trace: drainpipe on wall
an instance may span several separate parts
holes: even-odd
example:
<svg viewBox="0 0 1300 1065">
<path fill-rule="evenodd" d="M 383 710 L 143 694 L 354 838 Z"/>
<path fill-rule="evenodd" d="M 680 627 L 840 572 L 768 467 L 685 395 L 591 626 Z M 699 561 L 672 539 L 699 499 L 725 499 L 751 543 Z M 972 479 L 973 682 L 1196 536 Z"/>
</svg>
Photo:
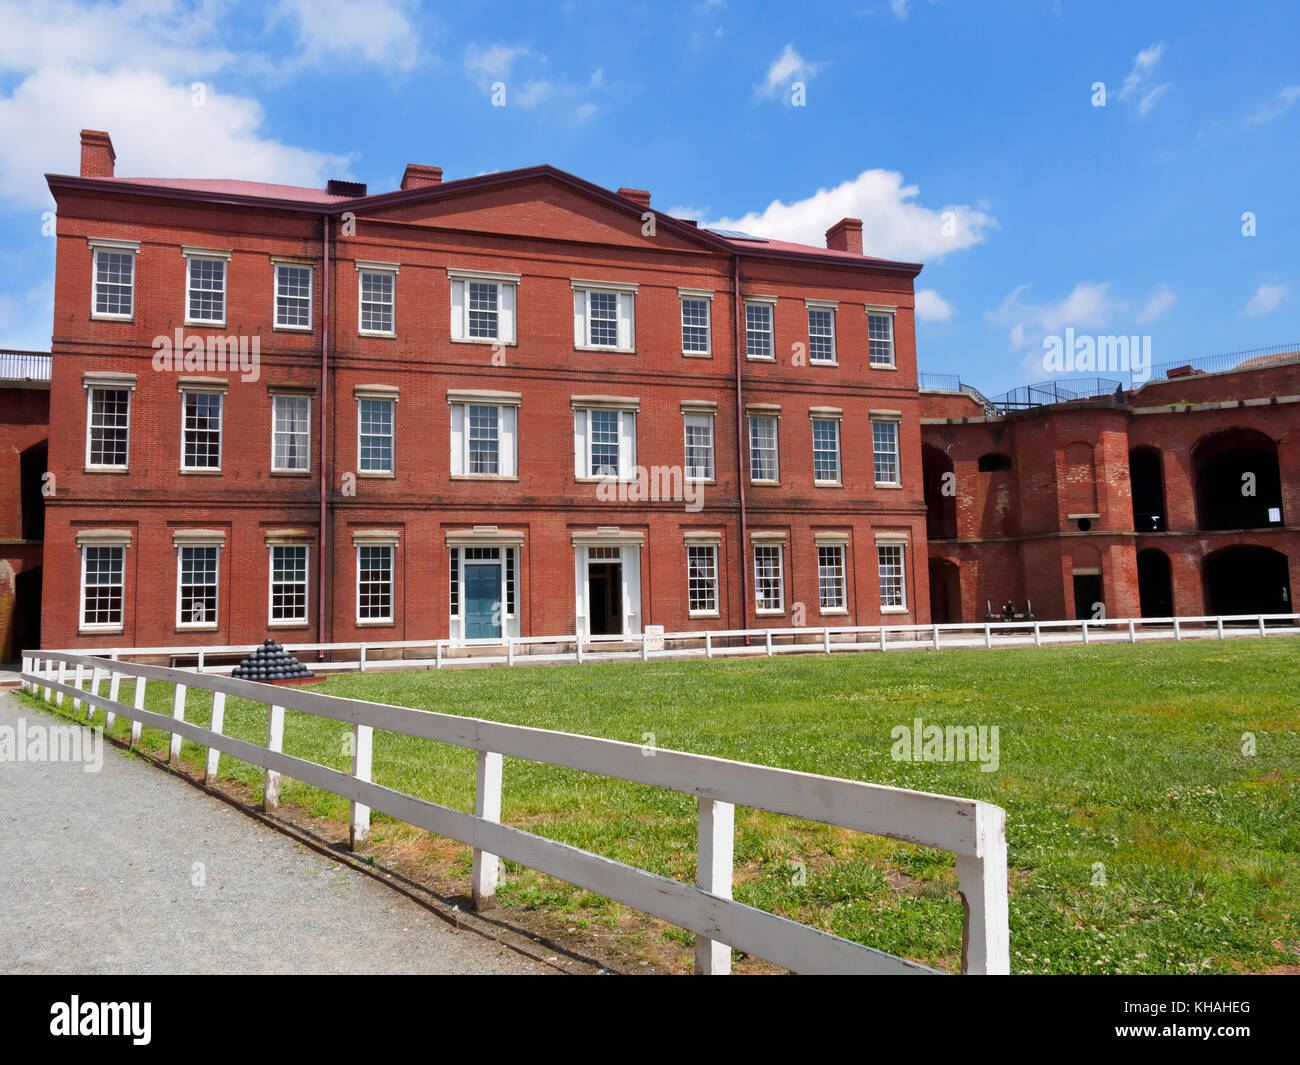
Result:
<svg viewBox="0 0 1300 1065">
<path fill-rule="evenodd" d="M 322 288 L 322 325 L 320 427 L 320 489 L 318 563 L 318 610 L 317 643 L 328 643 L 326 629 L 326 573 L 327 515 L 327 457 L 329 396 L 327 375 L 330 313 L 330 260 L 329 255 L 330 215 L 322 215 L 322 253 L 323 265 Z M 318 660 L 324 661 L 324 650 L 318 653 Z"/>
<path fill-rule="evenodd" d="M 748 629 L 748 544 L 745 484 L 745 454 L 746 446 L 744 428 L 745 422 L 742 389 L 742 368 L 743 364 L 742 347 L 745 338 L 743 301 L 740 290 L 740 256 L 736 253 L 733 257 L 733 291 L 735 346 L 735 369 L 738 491 L 741 547 L 740 553 L 741 607 L 741 629 Z M 751 642 L 747 635 L 745 640 L 746 646 Z"/>
</svg>

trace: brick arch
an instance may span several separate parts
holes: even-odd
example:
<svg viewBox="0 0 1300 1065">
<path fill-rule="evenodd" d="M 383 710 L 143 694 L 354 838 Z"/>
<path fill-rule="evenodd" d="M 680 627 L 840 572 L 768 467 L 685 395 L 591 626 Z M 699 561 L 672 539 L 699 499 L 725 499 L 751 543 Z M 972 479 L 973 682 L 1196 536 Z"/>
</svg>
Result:
<svg viewBox="0 0 1300 1065">
<path fill-rule="evenodd" d="M 1277 442 L 1272 437 L 1254 428 L 1235 426 L 1211 432 L 1198 439 L 1191 449 L 1195 494 L 1197 527 L 1203 529 L 1257 528 L 1283 525 L 1282 492 Z M 1245 494 L 1247 476 L 1252 494 Z"/>
</svg>

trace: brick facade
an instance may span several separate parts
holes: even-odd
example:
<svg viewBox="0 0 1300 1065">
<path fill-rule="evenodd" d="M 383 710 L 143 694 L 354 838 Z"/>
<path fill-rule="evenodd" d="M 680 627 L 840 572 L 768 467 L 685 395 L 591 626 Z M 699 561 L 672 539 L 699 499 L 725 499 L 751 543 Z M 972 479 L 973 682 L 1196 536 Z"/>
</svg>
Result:
<svg viewBox="0 0 1300 1065">
<path fill-rule="evenodd" d="M 83 175 L 49 178 L 59 208 L 49 460 L 59 488 L 47 507 L 43 643 L 50 647 L 248 643 L 267 636 L 271 541 L 308 545 L 309 605 L 305 622 L 272 630 L 291 641 L 435 639 L 458 633 L 449 612 L 451 551 L 506 544 L 517 553 L 511 631 L 530 636 L 572 632 L 594 609 L 576 585 L 584 559 L 614 547 L 634 602 L 626 631 L 657 623 L 668 629 L 927 621 L 929 603 L 913 309 L 915 266 L 862 257 L 855 219 L 836 225 L 825 250 L 724 236 L 648 212 L 649 194 L 629 188 L 614 194 L 547 167 L 443 183 L 437 167 L 408 166 L 401 191 L 376 195 L 334 183 L 325 191 L 239 183 L 114 178 L 111 142 L 95 133 L 83 142 Z M 677 500 L 605 499 L 574 467 L 575 398 L 593 395 L 635 404 L 636 464 L 679 471 L 684 461 L 684 411 L 712 412 L 714 477 L 703 484 L 699 510 Z M 451 402 L 463 393 L 504 394 L 516 420 L 517 471 L 509 477 L 453 475 Z M 499 344 L 453 339 L 452 281 L 459 270 L 519 279 L 514 289 L 516 336 Z M 634 305 L 631 351 L 587 350 L 575 340 L 575 292 L 584 281 L 624 286 Z M 87 387 L 99 381 L 130 392 L 129 460 L 121 473 L 87 465 Z M 256 338 L 261 348 L 256 376 L 204 366 L 156 368 L 154 340 L 182 335 Z M 125 547 L 121 622 L 88 631 L 81 616 L 83 551 L 103 542 Z M 178 620 L 178 551 L 195 537 L 219 547 L 216 622 L 186 627 Z M 180 467 L 184 389 L 222 395 L 220 471 L 186 472 Z M 273 395 L 310 396 L 310 466 L 302 473 L 271 470 Z M 358 622 L 357 547 L 373 543 L 393 545 L 392 622 Z M 211 327 L 186 323 L 187 248 L 226 263 L 225 322 Z M 369 476 L 359 466 L 359 395 L 395 397 L 392 475 Z M 96 246 L 132 256 L 134 296 L 129 318 L 93 315 Z M 277 328 L 274 316 L 276 261 L 311 267 L 310 329 Z M 779 484 L 751 484 L 744 411 L 779 412 Z M 360 263 L 396 275 L 392 336 L 360 335 Z M 717 542 L 717 609 L 704 615 L 689 610 L 687 545 Z M 756 614 L 753 543 L 783 544 L 784 594 L 780 610 Z M 748 359 L 743 335 L 746 295 L 774 299 L 773 360 Z M 814 484 L 812 415 L 840 424 L 840 484 Z M 844 545 L 845 607 L 823 613 L 819 597 L 818 543 Z M 883 615 L 876 540 L 904 545 L 904 607 Z M 872 416 L 899 425 L 899 485 L 876 485 Z M 709 302 L 709 354 L 683 354 L 682 290 Z M 810 363 L 807 299 L 832 309 L 835 365 Z M 872 366 L 868 356 L 868 307 L 893 316 L 894 368 Z"/>
</svg>

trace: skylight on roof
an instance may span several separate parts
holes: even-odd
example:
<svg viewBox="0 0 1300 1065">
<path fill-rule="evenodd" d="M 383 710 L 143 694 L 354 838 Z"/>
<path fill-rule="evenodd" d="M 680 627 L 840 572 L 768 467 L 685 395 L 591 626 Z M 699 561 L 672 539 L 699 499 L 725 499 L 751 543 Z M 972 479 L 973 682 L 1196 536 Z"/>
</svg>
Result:
<svg viewBox="0 0 1300 1065">
<path fill-rule="evenodd" d="M 717 228 L 718 229 L 707 229 L 707 231 L 723 236 L 729 239 L 761 242 L 766 240 L 767 238 L 758 237 L 741 231 Z"/>
</svg>

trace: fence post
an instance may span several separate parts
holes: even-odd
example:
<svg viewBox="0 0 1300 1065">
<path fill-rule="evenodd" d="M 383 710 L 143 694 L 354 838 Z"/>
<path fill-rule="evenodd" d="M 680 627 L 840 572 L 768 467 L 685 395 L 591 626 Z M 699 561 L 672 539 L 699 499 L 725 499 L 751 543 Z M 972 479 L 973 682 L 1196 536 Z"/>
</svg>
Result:
<svg viewBox="0 0 1300 1065">
<path fill-rule="evenodd" d="M 267 750 L 281 754 L 283 744 L 284 710 L 282 706 L 270 705 L 267 740 Z M 278 809 L 279 803 L 280 773 L 267 768 L 264 772 L 264 811 L 268 812 Z"/>
<path fill-rule="evenodd" d="M 1083 620 L 1081 624 L 1082 641 L 1085 646 L 1089 645 L 1088 628 L 1088 620 Z"/>
<path fill-rule="evenodd" d="M 985 643 L 986 649 L 992 648 L 991 637 L 991 630 L 989 624 L 986 623 L 984 627 Z"/>
<path fill-rule="evenodd" d="M 101 692 L 103 673 L 101 667 L 97 666 L 92 668 L 91 687 L 91 693 L 96 696 L 99 696 Z M 96 707 L 91 703 L 87 702 L 86 713 L 86 721 L 92 721 L 95 713 Z"/>
<path fill-rule="evenodd" d="M 1179 619 L 1176 615 L 1173 619 L 1174 625 L 1174 634 L 1176 642 L 1182 639 Z"/>
<path fill-rule="evenodd" d="M 353 764 L 352 775 L 358 780 L 370 782 L 372 778 L 373 748 L 373 726 L 354 722 L 353 733 Z M 370 807 L 353 800 L 350 815 L 349 848 L 354 851 L 368 839 L 370 828 Z"/>
<path fill-rule="evenodd" d="M 53 667 L 54 665 L 53 660 L 47 658 L 44 673 L 44 677 L 48 682 L 54 671 Z M 52 689 L 47 685 L 44 689 L 44 700 L 47 704 L 51 701 L 52 693 Z"/>
<path fill-rule="evenodd" d="M 1223 619 L 1221 615 L 1216 617 L 1217 635 L 1219 640 L 1223 640 L 1225 637 L 1224 632 Z"/>
<path fill-rule="evenodd" d="M 825 627 L 823 635 L 823 639 L 824 651 L 828 656 L 831 652 L 830 627 Z"/>
<path fill-rule="evenodd" d="M 711 631 L 706 630 L 705 635 L 705 644 L 706 658 L 709 659 L 713 658 L 711 636 Z"/>
<path fill-rule="evenodd" d="M 940 650 L 940 633 L 938 625 L 934 625 L 932 629 L 932 648 L 937 651 Z"/>
<path fill-rule="evenodd" d="M 201 675 L 204 671 L 205 653 L 203 649 L 198 650 L 197 667 L 197 672 Z"/>
<path fill-rule="evenodd" d="M 120 699 L 120 692 L 121 674 L 114 669 L 110 676 L 110 685 L 108 699 L 115 704 Z M 106 711 L 105 726 L 105 732 L 110 731 L 115 721 L 116 715 L 112 709 Z"/>
<path fill-rule="evenodd" d="M 224 725 L 225 693 L 214 691 L 212 697 L 210 729 L 213 733 L 222 734 Z M 209 746 L 207 753 L 204 780 L 207 785 L 214 784 L 218 775 L 220 752 L 217 748 Z"/>
<path fill-rule="evenodd" d="M 507 661 L 507 666 L 514 666 L 514 647 L 513 638 L 509 636 L 506 637 Z"/>
<path fill-rule="evenodd" d="M 78 663 L 76 667 L 74 679 L 74 687 L 80 691 L 83 686 L 85 678 L 84 668 L 84 664 Z M 72 700 L 72 707 L 74 711 L 80 710 L 83 701 L 75 695 Z"/>
<path fill-rule="evenodd" d="M 1266 636 L 1264 615 L 1260 614 L 1258 621 L 1259 634 L 1262 639 Z M 48 698 L 48 689 L 47 691 L 47 700 Z"/>
<path fill-rule="evenodd" d="M 438 642 L 435 646 L 436 669 L 440 670 L 442 667 L 442 654 L 443 646 L 441 642 Z"/>
<path fill-rule="evenodd" d="M 503 757 L 499 752 L 479 751 L 477 761 L 475 804 L 475 817 L 496 823 L 500 823 L 502 794 Z M 499 857 L 476 847 L 473 851 L 471 892 L 474 909 L 480 912 L 493 906 L 499 879 Z"/>
<path fill-rule="evenodd" d="M 133 707 L 137 710 L 143 710 L 146 691 L 146 679 L 137 675 L 135 679 Z M 130 746 L 135 747 L 140 743 L 142 731 L 142 722 L 138 719 L 133 719 L 131 723 L 130 736 Z"/>
<path fill-rule="evenodd" d="M 187 685 L 177 684 L 174 691 L 172 718 L 176 721 L 184 721 L 185 704 L 187 692 Z M 182 738 L 180 733 L 173 731 L 170 738 L 169 757 L 169 763 L 173 765 L 179 764 Z"/>
<path fill-rule="evenodd" d="M 1035 620 L 1033 628 L 1035 647 L 1042 647 L 1042 640 L 1040 623 Z"/>
<path fill-rule="evenodd" d="M 886 651 L 886 631 L 885 626 L 882 624 L 879 628 L 878 638 L 879 650 L 883 652 Z"/>
<path fill-rule="evenodd" d="M 962 944 L 962 973 L 980 975 L 1005 975 L 1010 973 L 1009 950 L 1007 867 L 1007 848 L 1005 834 L 1005 813 L 1001 808 L 981 802 L 976 809 L 977 855 L 958 855 L 956 862 L 959 892 L 963 901 L 964 921 Z"/>
<path fill-rule="evenodd" d="M 765 631 L 765 637 L 766 653 L 769 657 L 773 655 L 772 640 L 772 632 L 770 628 Z"/>
<path fill-rule="evenodd" d="M 1135 624 L 1134 619 L 1130 618 L 1128 621 L 1128 625 L 1129 643 L 1135 643 L 1136 641 Z"/>
<path fill-rule="evenodd" d="M 366 644 L 361 642 L 359 649 L 359 672 L 363 673 L 366 672 Z"/>
<path fill-rule="evenodd" d="M 27 655 L 21 656 L 20 673 L 25 675 L 29 670 L 29 659 Z M 28 682 L 24 679 L 20 679 L 20 690 L 24 691 L 28 690 Z"/>
<path fill-rule="evenodd" d="M 644 662 L 648 661 L 648 637 L 644 631 L 641 635 L 641 660 Z"/>
<path fill-rule="evenodd" d="M 581 633 L 577 632 L 575 636 L 576 662 L 581 665 L 584 661 L 584 653 Z"/>
<path fill-rule="evenodd" d="M 734 805 L 701 796 L 699 800 L 697 873 L 696 886 L 716 896 L 728 899 L 732 898 L 734 855 Z M 731 969 L 731 949 L 729 945 L 705 937 L 697 933 L 695 940 L 695 975 L 728 975 Z"/>
<path fill-rule="evenodd" d="M 61 684 L 66 684 L 67 676 L 67 662 L 60 660 L 57 676 L 57 681 Z M 55 693 L 55 705 L 62 707 L 64 700 L 64 694 L 61 690 Z"/>
</svg>

